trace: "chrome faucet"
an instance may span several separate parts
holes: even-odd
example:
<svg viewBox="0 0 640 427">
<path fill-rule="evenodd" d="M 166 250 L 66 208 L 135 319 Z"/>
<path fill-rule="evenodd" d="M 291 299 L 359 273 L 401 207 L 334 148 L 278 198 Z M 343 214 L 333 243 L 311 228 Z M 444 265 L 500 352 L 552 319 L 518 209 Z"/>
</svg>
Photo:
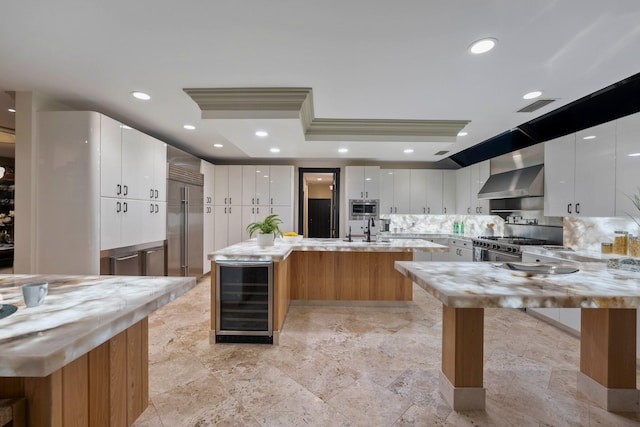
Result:
<svg viewBox="0 0 640 427">
<path fill-rule="evenodd" d="M 375 223 L 373 218 L 369 218 L 367 222 L 367 227 L 365 231 L 365 232 L 367 236 L 367 242 L 371 242 L 371 227 L 375 227 Z"/>
</svg>

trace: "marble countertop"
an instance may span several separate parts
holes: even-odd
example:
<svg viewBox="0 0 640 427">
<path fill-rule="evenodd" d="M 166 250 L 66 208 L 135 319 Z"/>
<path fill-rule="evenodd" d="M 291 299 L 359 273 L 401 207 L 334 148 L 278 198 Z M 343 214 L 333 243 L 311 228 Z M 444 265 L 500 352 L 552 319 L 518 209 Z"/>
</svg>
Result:
<svg viewBox="0 0 640 427">
<path fill-rule="evenodd" d="M 522 246 L 522 252 L 537 255 L 560 258 L 565 260 L 581 262 L 606 262 L 612 259 L 626 258 L 625 256 L 614 254 L 603 254 L 599 252 L 589 251 L 576 251 L 569 249 L 564 250 L 558 249 L 550 249 L 543 246 Z"/>
<path fill-rule="evenodd" d="M 568 274 L 544 275 L 532 275 L 499 268 L 500 263 L 478 262 L 461 263 L 396 261 L 395 268 L 448 306 L 462 308 L 485 307 L 520 308 L 530 307 L 559 308 L 581 307 L 586 308 L 637 308 L 640 304 L 640 273 L 636 273 L 618 270 L 607 270 L 605 263 L 581 263 L 579 272 Z"/>
<path fill-rule="evenodd" d="M 349 242 L 339 239 L 304 239 L 298 243 L 288 244 L 277 238 L 274 247 L 259 247 L 255 239 L 238 243 L 208 255 L 208 259 L 218 261 L 231 260 L 282 261 L 288 257 L 292 251 L 334 251 L 357 252 L 408 252 L 412 251 L 445 252 L 449 250 L 448 246 L 441 245 L 421 239 L 390 239 L 386 241 L 379 241 L 365 242 L 356 240 Z"/>
<path fill-rule="evenodd" d="M 22 376 L 45 377 L 143 319 L 154 311 L 195 287 L 196 278 L 184 277 L 89 276 L 37 275 L 0 275 L 0 294 L 3 303 L 17 306 L 18 310 L 13 314 L 0 320 L 0 376 Z M 48 294 L 41 306 L 27 308 L 24 304 L 21 287 L 24 283 L 49 282 Z"/>
</svg>

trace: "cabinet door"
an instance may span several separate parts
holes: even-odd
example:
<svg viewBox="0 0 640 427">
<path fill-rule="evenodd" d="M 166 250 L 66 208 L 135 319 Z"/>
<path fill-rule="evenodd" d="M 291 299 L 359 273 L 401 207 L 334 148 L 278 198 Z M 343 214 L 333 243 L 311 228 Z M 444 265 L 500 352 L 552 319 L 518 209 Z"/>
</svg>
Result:
<svg viewBox="0 0 640 427">
<path fill-rule="evenodd" d="M 246 227 L 250 224 L 256 221 L 256 219 L 261 220 L 263 218 L 256 215 L 256 206 L 243 206 L 239 209 L 241 209 L 241 226 L 244 231 L 243 237 L 246 239 L 249 239 L 249 235 L 246 232 Z"/>
<path fill-rule="evenodd" d="M 427 214 L 428 196 L 428 171 L 426 170 L 414 169 L 410 171 L 410 214 Z M 416 255 L 419 252 L 414 252 L 414 260 Z"/>
<path fill-rule="evenodd" d="M 120 246 L 122 200 L 111 198 L 101 197 L 100 204 L 100 249 L 104 250 L 116 248 Z"/>
<path fill-rule="evenodd" d="M 410 170 L 406 169 L 399 170 L 395 170 L 394 175 L 394 193 L 393 197 L 394 201 L 394 213 L 401 214 L 410 214 L 410 208 Z"/>
<path fill-rule="evenodd" d="M 145 241 L 145 235 L 149 235 L 148 231 L 149 225 L 149 209 L 150 201 L 127 199 L 122 201 L 121 243 L 121 246 L 129 246 L 148 242 Z"/>
<path fill-rule="evenodd" d="M 154 242 L 166 240 L 167 213 L 167 202 L 159 201 L 155 201 L 154 204 L 153 227 L 153 231 L 152 236 L 150 241 Z"/>
<path fill-rule="evenodd" d="M 214 205 L 221 206 L 228 205 L 229 191 L 228 181 L 229 177 L 229 166 L 216 166 L 214 172 Z M 217 245 L 215 249 L 219 249 Z M 216 229 L 217 232 L 217 226 Z"/>
<path fill-rule="evenodd" d="M 616 203 L 615 216 L 628 218 L 628 214 L 636 217 L 640 217 L 640 213 L 632 202 L 630 197 L 638 193 L 640 185 L 640 112 L 623 118 L 616 121 L 617 129 L 617 139 L 616 143 L 617 147 L 616 160 L 616 193 L 615 195 Z"/>
<path fill-rule="evenodd" d="M 100 116 L 100 174 L 101 196 L 106 197 L 119 197 L 118 193 L 121 183 L 121 151 L 122 129 L 121 124 L 110 118 L 104 116 Z"/>
<path fill-rule="evenodd" d="M 214 232 L 214 206 L 210 204 L 204 204 L 203 221 L 203 275 L 211 271 L 211 262 L 208 258 L 208 255 L 215 251 Z"/>
<path fill-rule="evenodd" d="M 157 189 L 157 195 L 155 199 L 160 202 L 167 202 L 166 192 L 167 193 L 166 185 L 167 187 L 167 145 L 160 141 L 154 139 L 153 149 L 154 153 L 154 184 L 155 192 Z"/>
<path fill-rule="evenodd" d="M 364 166 L 364 199 L 378 199 L 381 197 L 379 189 L 379 183 L 378 181 L 380 173 L 380 169 L 379 166 Z"/>
<path fill-rule="evenodd" d="M 248 206 L 249 205 L 256 205 L 256 180 L 257 170 L 255 166 L 251 165 L 251 166 L 246 165 L 242 167 L 242 205 Z"/>
<path fill-rule="evenodd" d="M 228 166 L 228 174 L 229 204 L 234 205 L 238 205 L 241 203 L 242 195 L 242 181 L 243 175 L 242 166 Z"/>
<path fill-rule="evenodd" d="M 292 231 L 295 231 L 294 227 L 293 214 L 293 207 L 289 206 L 274 206 L 269 207 L 271 214 L 278 214 L 280 219 L 282 220 L 282 224 L 279 226 L 282 232 L 284 233 Z"/>
<path fill-rule="evenodd" d="M 575 164 L 574 213 L 579 216 L 600 217 L 611 217 L 615 215 L 615 156 L 616 122 L 612 121 L 576 133 L 575 152 Z"/>
<path fill-rule="evenodd" d="M 394 197 L 394 170 L 386 169 L 381 169 L 380 172 L 379 184 L 380 200 L 379 207 L 380 205 L 380 214 L 393 214 L 395 206 Z"/>
<path fill-rule="evenodd" d="M 568 216 L 574 212 L 574 188 L 575 166 L 575 134 L 570 134 L 544 143 L 544 214 L 547 216 Z"/>
<path fill-rule="evenodd" d="M 364 199 L 364 184 L 365 172 L 364 167 L 358 166 L 349 166 L 345 168 L 347 200 L 354 199 Z"/>
<path fill-rule="evenodd" d="M 153 167 L 153 160 L 149 158 L 149 154 L 147 150 L 148 137 L 135 129 L 123 129 L 122 146 L 122 175 L 123 197 L 132 199 L 149 200 L 149 189 L 153 187 L 152 181 Z"/>
<path fill-rule="evenodd" d="M 466 215 L 472 213 L 470 199 L 471 192 L 470 185 L 471 176 L 469 167 L 456 170 L 456 213 Z"/>
<path fill-rule="evenodd" d="M 224 248 L 228 246 L 228 216 L 227 211 L 230 207 L 222 205 L 217 205 L 213 207 L 214 213 L 214 250 L 218 250 Z M 216 171 L 219 169 L 216 167 Z"/>
<path fill-rule="evenodd" d="M 212 164 L 202 160 L 201 163 L 200 171 L 203 175 L 204 180 L 203 191 L 203 204 L 214 205 L 214 193 L 215 171 L 215 166 Z"/>
<path fill-rule="evenodd" d="M 471 186 L 472 190 L 471 198 L 475 201 L 472 213 L 488 215 L 490 212 L 489 200 L 478 199 L 478 194 L 486 182 L 490 175 L 490 164 L 488 159 L 473 166 L 472 172 L 473 181 Z"/>
<path fill-rule="evenodd" d="M 268 205 L 270 202 L 270 166 L 264 165 L 256 167 L 255 176 L 255 189 L 256 205 Z"/>
<path fill-rule="evenodd" d="M 228 244 L 230 245 L 249 239 L 245 229 L 242 228 L 241 206 L 237 205 L 235 206 L 228 206 L 228 226 L 229 230 L 228 235 Z"/>
<path fill-rule="evenodd" d="M 443 214 L 443 174 L 441 170 L 427 170 L 426 192 L 427 194 L 427 209 L 426 213 L 431 214 Z"/>
<path fill-rule="evenodd" d="M 293 176 L 294 166 L 270 166 L 270 199 L 269 203 L 272 205 L 285 206 L 293 206 Z"/>
<path fill-rule="evenodd" d="M 442 199 L 443 203 L 442 212 L 444 214 L 452 214 L 456 212 L 456 172 L 452 170 L 444 170 L 443 173 L 443 182 Z"/>
</svg>

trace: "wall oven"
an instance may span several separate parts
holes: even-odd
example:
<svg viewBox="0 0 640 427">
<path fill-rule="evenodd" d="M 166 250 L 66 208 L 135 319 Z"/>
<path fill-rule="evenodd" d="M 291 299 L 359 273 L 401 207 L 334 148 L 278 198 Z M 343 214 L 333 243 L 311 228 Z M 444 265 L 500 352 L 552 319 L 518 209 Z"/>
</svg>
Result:
<svg viewBox="0 0 640 427">
<path fill-rule="evenodd" d="M 365 200 L 361 199 L 349 199 L 349 206 L 350 220 L 366 220 L 371 218 L 378 219 L 379 211 L 379 200 L 375 199 L 369 199 Z"/>
</svg>

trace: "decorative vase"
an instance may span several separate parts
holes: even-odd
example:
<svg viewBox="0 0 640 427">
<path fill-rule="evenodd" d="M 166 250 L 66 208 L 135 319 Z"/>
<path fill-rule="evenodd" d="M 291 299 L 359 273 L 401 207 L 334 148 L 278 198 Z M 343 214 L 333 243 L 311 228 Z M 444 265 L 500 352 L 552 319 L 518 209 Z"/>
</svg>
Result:
<svg viewBox="0 0 640 427">
<path fill-rule="evenodd" d="M 262 247 L 266 247 L 273 246 L 274 244 L 275 238 L 275 234 L 273 233 L 266 234 L 258 233 L 257 236 L 257 242 L 258 246 Z"/>
</svg>

